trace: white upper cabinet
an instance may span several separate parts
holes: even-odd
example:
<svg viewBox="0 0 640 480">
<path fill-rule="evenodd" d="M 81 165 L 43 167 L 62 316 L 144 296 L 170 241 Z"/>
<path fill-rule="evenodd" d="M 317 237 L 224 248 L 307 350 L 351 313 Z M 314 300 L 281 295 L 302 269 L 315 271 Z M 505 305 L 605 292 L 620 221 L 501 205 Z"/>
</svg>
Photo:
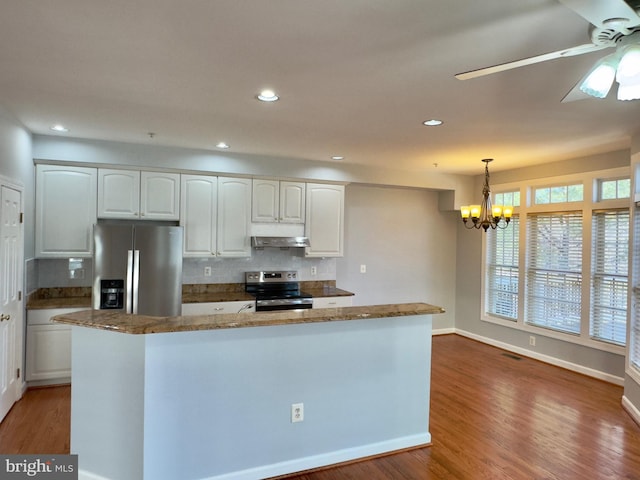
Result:
<svg viewBox="0 0 640 480">
<path fill-rule="evenodd" d="M 305 209 L 306 197 L 305 199 L 306 184 L 302 182 L 298 182 L 280 181 L 279 214 L 279 221 L 282 223 L 298 223 L 303 224 L 305 221 Z"/>
<path fill-rule="evenodd" d="M 100 168 L 98 171 L 98 218 L 113 218 L 136 219 L 140 217 L 140 172 L 132 170 L 124 170 L 106 169 Z"/>
<path fill-rule="evenodd" d="M 167 220 L 179 220 L 180 182 L 180 174 L 129 170 L 107 169 L 99 168 L 98 173 L 98 218 L 130 219 Z"/>
<path fill-rule="evenodd" d="M 180 174 L 141 171 L 140 196 L 140 210 L 142 219 L 164 220 L 179 220 L 180 186 Z"/>
<path fill-rule="evenodd" d="M 303 224 L 305 220 L 305 183 L 301 182 L 295 182 L 271 180 L 253 179 L 252 222 L 277 223 L 286 223 Z"/>
<path fill-rule="evenodd" d="M 216 256 L 217 204 L 217 176 L 189 175 L 181 175 L 181 206 L 180 223 L 183 227 L 184 231 L 183 253 L 185 257 L 199 257 Z"/>
<path fill-rule="evenodd" d="M 317 184 L 307 183 L 306 188 L 306 212 L 305 235 L 309 237 L 311 247 L 306 248 L 306 257 L 343 257 L 344 215 L 344 199 L 345 187 L 341 185 Z"/>
<path fill-rule="evenodd" d="M 95 168 L 59 166 L 38 164 L 36 168 L 36 234 L 35 245 L 37 257 L 91 257 L 93 248 L 93 226 L 96 222 L 97 172 Z"/>
<path fill-rule="evenodd" d="M 217 206 L 217 256 L 224 257 L 246 257 L 251 256 L 250 236 L 251 216 L 252 179 L 218 177 Z"/>
<path fill-rule="evenodd" d="M 181 206 L 180 223 L 184 229 L 184 257 L 246 257 L 251 255 L 249 231 L 251 213 L 251 179 L 219 177 L 202 175 L 182 175 L 181 186 Z"/>
</svg>

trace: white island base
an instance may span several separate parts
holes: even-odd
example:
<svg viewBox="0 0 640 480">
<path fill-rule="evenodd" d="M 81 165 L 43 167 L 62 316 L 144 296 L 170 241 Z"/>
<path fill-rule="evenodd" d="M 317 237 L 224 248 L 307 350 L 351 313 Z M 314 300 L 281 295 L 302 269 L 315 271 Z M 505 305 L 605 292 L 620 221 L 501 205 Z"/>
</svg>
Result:
<svg viewBox="0 0 640 480">
<path fill-rule="evenodd" d="M 429 422 L 431 347 L 431 314 L 399 317 L 148 334 L 131 334 L 78 326 L 73 326 L 71 452 L 79 455 L 80 480 L 203 480 L 260 479 L 430 443 Z M 291 405 L 304 403 L 304 421 L 291 423 Z"/>
</svg>

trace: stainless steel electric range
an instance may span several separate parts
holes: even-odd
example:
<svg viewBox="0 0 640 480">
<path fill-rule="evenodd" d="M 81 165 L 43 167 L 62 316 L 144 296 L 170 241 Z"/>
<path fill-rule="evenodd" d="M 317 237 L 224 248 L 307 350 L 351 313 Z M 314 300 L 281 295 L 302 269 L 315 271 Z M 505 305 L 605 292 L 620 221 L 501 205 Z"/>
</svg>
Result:
<svg viewBox="0 0 640 480">
<path fill-rule="evenodd" d="M 245 291 L 250 294 L 256 296 L 256 311 L 268 311 L 281 310 L 304 309 L 312 308 L 313 304 L 313 300 L 311 295 L 301 291 L 297 271 L 257 271 L 257 272 L 245 272 Z"/>
</svg>

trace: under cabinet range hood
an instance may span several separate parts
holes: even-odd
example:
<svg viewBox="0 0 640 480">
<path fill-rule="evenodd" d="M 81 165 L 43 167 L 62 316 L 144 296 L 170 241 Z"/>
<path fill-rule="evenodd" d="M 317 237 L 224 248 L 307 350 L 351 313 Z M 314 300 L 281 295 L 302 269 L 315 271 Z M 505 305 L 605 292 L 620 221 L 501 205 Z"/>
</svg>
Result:
<svg viewBox="0 0 640 480">
<path fill-rule="evenodd" d="M 252 236 L 252 247 L 259 249 L 270 247 L 275 248 L 301 248 L 310 246 L 309 238 L 300 236 Z"/>
</svg>

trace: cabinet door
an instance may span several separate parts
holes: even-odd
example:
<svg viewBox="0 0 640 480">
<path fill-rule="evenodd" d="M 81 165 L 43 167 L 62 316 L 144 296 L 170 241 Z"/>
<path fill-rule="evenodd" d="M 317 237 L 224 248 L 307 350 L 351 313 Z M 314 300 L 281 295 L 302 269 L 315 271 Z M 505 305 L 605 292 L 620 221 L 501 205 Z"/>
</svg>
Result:
<svg viewBox="0 0 640 480">
<path fill-rule="evenodd" d="M 181 175 L 181 207 L 180 224 L 184 228 L 183 256 L 188 257 L 204 257 L 216 255 L 217 177 L 213 176 Z"/>
<path fill-rule="evenodd" d="M 246 257 L 251 256 L 250 237 L 249 238 L 251 219 L 251 197 L 252 183 L 251 179 L 218 177 L 217 227 L 217 255 L 221 257 Z"/>
<path fill-rule="evenodd" d="M 227 302 L 190 303 L 182 305 L 182 315 L 212 315 L 232 313 L 255 312 L 255 301 L 231 301 Z"/>
<path fill-rule="evenodd" d="M 38 164 L 36 168 L 36 234 L 35 245 L 37 257 L 91 257 L 93 246 L 92 228 L 96 220 L 97 172 L 95 168 L 58 166 Z"/>
<path fill-rule="evenodd" d="M 283 223 L 294 223 L 303 224 L 305 221 L 305 183 L 299 182 L 292 182 L 282 181 L 280 184 L 279 221 Z"/>
<path fill-rule="evenodd" d="M 148 172 L 142 171 L 140 179 L 140 218 L 148 220 L 179 220 L 180 181 L 180 174 L 153 172 Z"/>
<path fill-rule="evenodd" d="M 53 325 L 28 325 L 27 332 L 26 381 L 64 379 L 71 378 L 71 326 Z"/>
<path fill-rule="evenodd" d="M 253 187 L 252 208 L 252 222 L 259 222 L 274 223 L 278 221 L 279 211 L 279 181 L 270 180 L 254 179 L 252 182 Z"/>
<path fill-rule="evenodd" d="M 338 297 L 313 297 L 313 308 L 333 308 L 353 306 L 352 296 L 342 296 Z"/>
<path fill-rule="evenodd" d="M 137 219 L 140 215 L 140 172 L 132 170 L 102 169 L 98 169 L 98 218 L 133 219 Z"/>
<path fill-rule="evenodd" d="M 305 233 L 309 238 L 311 247 L 306 248 L 306 257 L 338 257 L 343 256 L 344 205 L 344 185 L 314 184 L 309 183 L 306 187 L 306 214 Z"/>
</svg>

